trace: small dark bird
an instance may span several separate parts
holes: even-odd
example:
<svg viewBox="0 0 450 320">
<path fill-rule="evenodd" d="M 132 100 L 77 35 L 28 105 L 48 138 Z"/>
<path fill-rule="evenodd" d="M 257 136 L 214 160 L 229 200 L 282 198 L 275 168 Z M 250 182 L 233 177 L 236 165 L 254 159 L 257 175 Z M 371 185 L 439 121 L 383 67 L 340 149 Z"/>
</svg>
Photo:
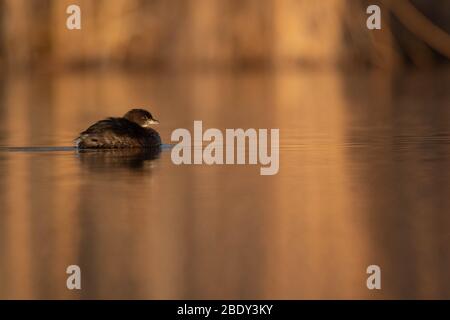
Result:
<svg viewBox="0 0 450 320">
<path fill-rule="evenodd" d="M 122 118 L 116 117 L 111 117 L 97 122 L 81 133 L 79 137 L 75 140 L 76 146 L 81 149 L 92 148 L 147 148 L 156 147 L 161 145 L 161 139 L 157 131 L 151 128 L 150 125 L 159 123 L 159 121 L 153 118 L 150 112 L 142 109 L 132 109 L 125 114 Z"/>
</svg>

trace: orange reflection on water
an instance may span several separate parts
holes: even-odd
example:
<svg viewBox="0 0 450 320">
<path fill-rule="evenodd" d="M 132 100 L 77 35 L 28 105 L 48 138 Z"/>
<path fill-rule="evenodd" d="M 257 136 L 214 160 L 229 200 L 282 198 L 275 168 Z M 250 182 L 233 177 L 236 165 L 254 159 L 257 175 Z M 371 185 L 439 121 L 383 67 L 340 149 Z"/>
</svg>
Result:
<svg viewBox="0 0 450 320">
<path fill-rule="evenodd" d="M 280 73 L 194 73 L 147 75 L 140 74 L 98 73 L 4 78 L 0 90 L 0 146 L 69 146 L 78 132 L 102 117 L 122 115 L 129 107 L 146 106 L 162 121 L 158 128 L 164 141 L 169 144 L 172 130 L 182 127 L 192 129 L 193 120 L 202 120 L 206 128 L 280 128 L 280 172 L 274 176 L 259 176 L 259 166 L 174 166 L 170 158 L 170 149 L 164 149 L 155 159 L 138 154 L 80 153 L 73 151 L 0 151 L 0 269 L 0 298 L 273 298 L 448 298 L 450 255 L 447 245 L 449 232 L 449 142 L 447 73 L 425 77 L 413 77 L 396 82 L 376 76 L 348 75 L 327 72 Z M 373 292 L 366 289 L 366 267 L 376 263 L 382 267 L 382 292 Z M 82 272 L 82 291 L 67 291 L 65 269 L 70 264 L 80 265 Z"/>
</svg>

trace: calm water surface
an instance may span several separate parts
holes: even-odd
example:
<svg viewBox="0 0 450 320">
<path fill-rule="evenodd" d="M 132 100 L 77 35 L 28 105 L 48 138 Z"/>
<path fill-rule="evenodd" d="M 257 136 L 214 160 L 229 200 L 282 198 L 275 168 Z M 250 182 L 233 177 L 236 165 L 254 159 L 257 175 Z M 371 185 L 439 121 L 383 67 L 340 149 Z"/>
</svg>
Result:
<svg viewBox="0 0 450 320">
<path fill-rule="evenodd" d="M 215 74 L 211 73 L 148 75 L 98 72 L 51 76 L 36 75 L 2 76 L 0 85 L 0 298 L 123 298 L 156 299 L 167 298 L 270 298 L 274 299 L 337 298 L 450 298 L 450 72 L 444 70 L 433 74 L 411 74 L 395 77 L 372 74 L 339 74 L 328 72 L 300 72 Z M 70 147 L 77 134 L 93 122 L 106 116 L 123 114 L 128 107 L 147 106 L 162 123 L 158 128 L 165 143 L 170 143 L 170 133 L 177 128 L 192 128 L 194 120 L 203 120 L 203 128 L 280 128 L 280 170 L 276 176 L 259 176 L 259 165 L 209 166 L 205 165 L 176 166 L 171 162 L 170 147 L 165 146 L 159 155 L 136 152 L 78 152 Z M 373 292 L 366 289 L 366 267 L 372 263 L 382 267 L 382 291 Z M 66 266 L 78 264 L 82 271 L 82 291 L 66 290 Z"/>
</svg>

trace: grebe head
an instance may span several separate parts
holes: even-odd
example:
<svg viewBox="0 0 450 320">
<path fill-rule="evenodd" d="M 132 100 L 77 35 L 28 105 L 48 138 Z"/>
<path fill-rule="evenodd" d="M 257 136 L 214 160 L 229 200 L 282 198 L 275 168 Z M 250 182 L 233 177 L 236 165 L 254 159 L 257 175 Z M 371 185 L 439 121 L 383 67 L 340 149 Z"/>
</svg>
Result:
<svg viewBox="0 0 450 320">
<path fill-rule="evenodd" d="M 134 122 L 145 128 L 148 127 L 153 124 L 159 124 L 158 120 L 154 119 L 150 112 L 147 111 L 143 109 L 133 109 L 129 111 L 123 116 L 128 120 Z"/>
</svg>

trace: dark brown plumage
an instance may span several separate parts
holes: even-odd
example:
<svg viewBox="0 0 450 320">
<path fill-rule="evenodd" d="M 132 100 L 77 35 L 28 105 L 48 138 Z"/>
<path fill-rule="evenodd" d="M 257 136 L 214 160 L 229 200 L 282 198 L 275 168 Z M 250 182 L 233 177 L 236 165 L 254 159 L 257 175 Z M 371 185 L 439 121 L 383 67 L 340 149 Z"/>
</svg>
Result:
<svg viewBox="0 0 450 320">
<path fill-rule="evenodd" d="M 125 114 L 123 118 L 117 118 L 111 117 L 97 122 L 81 133 L 79 137 L 75 140 L 76 146 L 81 149 L 92 148 L 143 148 L 156 147 L 161 145 L 161 139 L 157 131 L 149 127 L 152 124 L 156 124 L 160 122 L 153 118 L 151 114 L 147 111 L 142 109 L 133 109 Z"/>
</svg>

